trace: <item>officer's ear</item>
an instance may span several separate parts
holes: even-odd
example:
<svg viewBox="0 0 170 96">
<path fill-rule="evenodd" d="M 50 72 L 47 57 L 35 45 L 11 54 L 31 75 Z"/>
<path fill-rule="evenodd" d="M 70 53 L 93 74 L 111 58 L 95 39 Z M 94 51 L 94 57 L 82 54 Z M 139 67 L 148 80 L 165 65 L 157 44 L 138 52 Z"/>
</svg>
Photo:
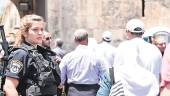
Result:
<svg viewBox="0 0 170 96">
<path fill-rule="evenodd" d="M 28 32 L 24 32 L 23 34 L 22 32 L 22 36 L 25 38 L 27 38 L 28 34 Z"/>
</svg>

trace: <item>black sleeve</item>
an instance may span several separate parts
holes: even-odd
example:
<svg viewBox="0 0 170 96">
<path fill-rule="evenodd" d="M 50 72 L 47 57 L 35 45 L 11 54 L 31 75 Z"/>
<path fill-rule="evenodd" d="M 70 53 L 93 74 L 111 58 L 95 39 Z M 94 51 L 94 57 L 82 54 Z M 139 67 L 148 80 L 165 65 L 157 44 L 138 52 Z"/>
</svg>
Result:
<svg viewBox="0 0 170 96">
<path fill-rule="evenodd" d="M 21 49 L 17 49 L 19 50 L 16 50 L 9 55 L 8 60 L 8 65 L 7 66 L 5 75 L 8 77 L 10 77 L 18 79 L 22 77 L 23 75 L 24 62 L 27 56 L 27 52 Z"/>
</svg>

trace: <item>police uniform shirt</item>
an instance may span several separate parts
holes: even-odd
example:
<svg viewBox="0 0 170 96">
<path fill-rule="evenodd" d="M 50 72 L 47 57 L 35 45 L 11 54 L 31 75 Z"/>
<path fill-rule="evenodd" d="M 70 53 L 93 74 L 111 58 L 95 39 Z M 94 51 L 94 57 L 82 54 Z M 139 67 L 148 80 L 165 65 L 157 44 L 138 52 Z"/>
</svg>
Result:
<svg viewBox="0 0 170 96">
<path fill-rule="evenodd" d="M 6 74 L 4 74 L 8 77 L 11 77 L 19 80 L 18 91 L 22 93 L 24 92 L 25 89 L 22 88 L 26 88 L 27 84 L 28 83 L 22 80 L 27 80 L 29 79 L 34 81 L 32 82 L 37 81 L 37 77 L 33 77 L 36 72 L 37 74 L 37 69 L 32 65 L 34 61 L 35 60 L 31 59 L 28 60 L 29 56 L 28 58 L 29 53 L 26 51 L 22 49 L 20 49 L 13 51 L 10 55 L 8 61 L 9 59 L 8 65 L 6 70 Z M 42 94 L 57 94 L 57 91 L 55 89 L 57 88 L 57 84 L 53 82 L 56 82 L 52 74 L 53 73 L 50 73 L 50 77 L 48 78 L 47 78 L 49 83 L 42 88 L 41 90 Z M 24 43 L 23 43 L 21 47 L 27 50 L 36 50 L 38 49 L 34 49 L 34 47 L 30 44 L 26 42 Z M 47 65 L 51 67 L 53 66 Z M 50 64 L 49 62 L 48 64 Z M 51 70 L 53 69 L 49 69 Z M 51 72 L 53 71 L 49 71 Z M 22 90 L 23 92 L 21 92 Z M 44 52 L 45 54 L 45 51 Z M 28 67 L 25 67 L 26 66 Z M 23 87 L 24 86 L 26 87 Z"/>
<path fill-rule="evenodd" d="M 23 72 L 25 72 L 24 69 L 25 64 L 27 64 L 27 59 L 28 59 L 27 55 L 28 55 L 27 51 L 26 51 L 22 49 L 15 49 L 17 50 L 13 50 L 10 54 L 8 58 L 8 63 L 7 67 L 5 71 L 6 72 L 5 75 L 7 77 L 15 78 L 15 79 L 19 80 L 19 84 L 17 88 L 17 90 L 20 94 L 24 95 L 26 91 L 25 92 L 26 88 L 26 85 L 24 79 L 25 79 L 24 76 L 25 73 Z M 33 49 L 33 45 L 32 47 L 31 44 L 25 42 L 25 43 L 22 44 L 21 47 L 29 50 Z M 33 72 L 29 72 L 30 74 Z"/>
<path fill-rule="evenodd" d="M 23 77 L 23 71 L 25 62 L 26 64 L 27 55 L 28 55 L 27 51 L 26 51 L 22 49 L 17 49 L 19 50 L 16 50 L 12 52 L 11 53 L 9 56 L 8 60 L 8 64 L 5 75 L 8 77 L 10 77 L 14 78 L 19 79 Z M 21 45 L 23 46 L 21 47 L 24 47 L 29 50 L 33 49 L 33 46 L 29 45 L 31 44 L 25 43 Z"/>
</svg>

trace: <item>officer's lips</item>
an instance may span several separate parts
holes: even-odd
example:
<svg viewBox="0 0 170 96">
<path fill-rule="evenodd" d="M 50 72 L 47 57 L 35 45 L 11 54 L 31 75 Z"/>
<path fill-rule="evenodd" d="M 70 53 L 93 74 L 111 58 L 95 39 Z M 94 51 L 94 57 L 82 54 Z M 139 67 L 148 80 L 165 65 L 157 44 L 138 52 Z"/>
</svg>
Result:
<svg viewBox="0 0 170 96">
<path fill-rule="evenodd" d="M 42 37 L 38 37 L 37 40 L 42 40 Z"/>
</svg>

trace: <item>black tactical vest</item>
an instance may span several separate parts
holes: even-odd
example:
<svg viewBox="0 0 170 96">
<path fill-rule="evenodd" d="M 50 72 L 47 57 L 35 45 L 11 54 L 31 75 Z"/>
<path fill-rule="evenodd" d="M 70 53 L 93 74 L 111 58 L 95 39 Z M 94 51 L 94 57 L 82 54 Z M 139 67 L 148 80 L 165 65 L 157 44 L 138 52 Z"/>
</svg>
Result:
<svg viewBox="0 0 170 96">
<path fill-rule="evenodd" d="M 21 84 L 22 87 L 24 85 L 27 91 L 26 90 L 26 94 L 33 94 L 33 96 L 38 95 L 45 95 L 49 94 L 54 95 L 52 94 L 57 94 L 56 89 L 57 87 L 60 83 L 60 77 L 55 69 L 54 65 L 50 58 L 46 58 L 50 56 L 44 56 L 44 54 L 38 52 L 38 50 L 28 50 L 28 56 L 25 67 L 26 70 L 24 70 L 24 77 L 22 81 L 25 83 Z"/>
</svg>

